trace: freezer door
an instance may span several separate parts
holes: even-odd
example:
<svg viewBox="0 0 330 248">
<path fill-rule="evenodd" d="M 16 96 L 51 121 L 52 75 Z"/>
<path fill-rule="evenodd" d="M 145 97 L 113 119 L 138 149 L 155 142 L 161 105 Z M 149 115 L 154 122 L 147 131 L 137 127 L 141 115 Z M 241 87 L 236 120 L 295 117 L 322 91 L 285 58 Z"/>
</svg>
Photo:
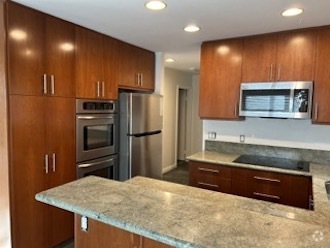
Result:
<svg viewBox="0 0 330 248">
<path fill-rule="evenodd" d="M 149 95 L 151 94 L 138 94 L 135 93 L 131 94 L 130 113 L 131 117 L 129 121 L 130 130 L 129 133 L 134 134 L 143 133 L 162 129 L 162 96 L 155 94 Z"/>
<path fill-rule="evenodd" d="M 144 176 L 158 179 L 162 179 L 162 133 L 151 135 L 138 137 L 130 136 L 131 151 L 130 164 L 130 171 L 131 177 L 138 176 Z"/>
</svg>

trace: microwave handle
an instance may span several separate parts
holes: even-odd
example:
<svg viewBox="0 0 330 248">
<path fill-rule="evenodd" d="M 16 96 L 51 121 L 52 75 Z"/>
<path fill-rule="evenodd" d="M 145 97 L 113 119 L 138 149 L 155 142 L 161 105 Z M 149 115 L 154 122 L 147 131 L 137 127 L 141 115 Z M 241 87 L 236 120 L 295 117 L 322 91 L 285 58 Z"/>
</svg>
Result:
<svg viewBox="0 0 330 248">
<path fill-rule="evenodd" d="M 112 157 L 111 159 L 105 160 L 98 162 L 89 163 L 81 164 L 78 165 L 78 168 L 86 168 L 101 164 L 113 161 L 114 160 Z"/>
</svg>

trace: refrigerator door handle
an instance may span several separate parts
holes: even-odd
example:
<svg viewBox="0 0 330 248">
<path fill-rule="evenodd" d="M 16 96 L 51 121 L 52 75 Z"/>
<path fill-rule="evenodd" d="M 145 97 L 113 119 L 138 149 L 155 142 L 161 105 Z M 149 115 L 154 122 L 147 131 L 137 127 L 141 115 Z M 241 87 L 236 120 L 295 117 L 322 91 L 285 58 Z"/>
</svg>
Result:
<svg viewBox="0 0 330 248">
<path fill-rule="evenodd" d="M 130 134 L 129 136 L 137 137 L 141 137 L 153 135 L 159 134 L 163 131 L 159 130 L 158 130 L 156 131 L 147 132 L 136 134 Z"/>
</svg>

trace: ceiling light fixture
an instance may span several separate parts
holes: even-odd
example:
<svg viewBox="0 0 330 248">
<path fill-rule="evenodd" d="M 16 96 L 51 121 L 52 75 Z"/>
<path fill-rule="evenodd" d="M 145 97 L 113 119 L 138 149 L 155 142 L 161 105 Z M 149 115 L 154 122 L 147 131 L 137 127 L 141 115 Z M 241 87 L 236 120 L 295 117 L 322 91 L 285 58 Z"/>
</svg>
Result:
<svg viewBox="0 0 330 248">
<path fill-rule="evenodd" d="M 165 61 L 170 63 L 175 62 L 175 60 L 171 58 L 166 59 Z"/>
<path fill-rule="evenodd" d="M 164 2 L 160 1 L 150 1 L 146 3 L 145 6 L 147 8 L 151 10 L 161 10 L 165 8 L 166 8 L 167 5 Z"/>
<path fill-rule="evenodd" d="M 199 27 L 195 25 L 189 25 L 187 26 L 183 29 L 187 32 L 196 32 L 200 30 L 200 27 Z"/>
<path fill-rule="evenodd" d="M 291 8 L 289 9 L 288 9 L 282 12 L 282 16 L 288 17 L 292 16 L 296 16 L 302 13 L 303 11 L 303 9 L 299 8 Z"/>
</svg>

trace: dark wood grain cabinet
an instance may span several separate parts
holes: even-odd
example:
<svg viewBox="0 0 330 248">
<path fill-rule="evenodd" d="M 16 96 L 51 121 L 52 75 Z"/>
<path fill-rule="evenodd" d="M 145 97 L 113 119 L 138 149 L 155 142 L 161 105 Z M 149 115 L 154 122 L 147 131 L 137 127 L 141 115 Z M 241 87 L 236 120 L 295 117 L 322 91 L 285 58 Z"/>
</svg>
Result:
<svg viewBox="0 0 330 248">
<path fill-rule="evenodd" d="M 307 176 L 303 176 L 273 172 L 243 168 L 226 166 L 217 164 L 213 164 L 200 162 L 190 161 L 189 166 L 189 185 L 200 188 L 211 190 L 262 200 L 313 210 L 312 183 L 312 178 Z"/>
<path fill-rule="evenodd" d="M 314 109 L 313 114 L 313 123 L 322 124 L 330 124 L 330 72 L 329 68 L 330 48 L 330 27 L 326 27 L 318 29 L 316 51 L 315 75 L 314 88 L 314 96 L 313 105 Z"/>
<path fill-rule="evenodd" d="M 216 165 L 206 163 L 196 162 L 191 161 L 189 164 L 189 185 L 201 188 L 213 190 L 226 193 L 231 193 L 231 168 L 226 166 Z"/>
<path fill-rule="evenodd" d="M 71 97 L 75 97 L 75 83 L 73 71 L 74 67 L 74 44 L 75 40 L 74 25 L 72 24 L 11 2 L 8 2 L 6 6 L 7 25 L 8 35 L 7 43 L 8 51 L 8 67 L 9 93 L 21 95 L 49 95 Z"/>
<path fill-rule="evenodd" d="M 154 91 L 155 69 L 155 53 L 134 46 L 120 41 L 119 46 L 120 55 L 119 64 L 119 72 L 118 77 L 119 87 L 124 89 L 143 90 Z"/>
<path fill-rule="evenodd" d="M 270 81 L 274 82 L 279 81 L 312 81 L 314 78 L 314 68 L 315 56 L 316 30 L 314 29 L 310 29 L 306 30 L 297 30 L 267 35 L 263 35 L 244 38 L 243 45 L 242 78 L 242 82 L 265 82 Z"/>
<path fill-rule="evenodd" d="M 200 91 L 199 114 L 201 118 L 212 119 L 239 119 L 238 113 L 239 91 L 241 80 L 242 43 L 242 39 L 231 39 L 233 40 L 228 40 L 208 42 L 202 43 L 201 54 L 200 85 Z"/>
<path fill-rule="evenodd" d="M 109 37 L 107 37 L 99 33 L 80 27 L 76 26 L 76 60 L 75 67 L 76 89 L 76 94 L 77 98 L 89 98 L 118 99 L 117 80 L 116 74 L 118 70 L 116 61 L 117 59 L 117 41 Z"/>
<path fill-rule="evenodd" d="M 100 222 L 89 218 L 88 221 L 88 227 L 87 231 L 81 231 L 81 216 L 76 214 L 75 217 L 75 248 L 92 248 L 97 247 L 120 248 L 168 248 L 173 247 L 163 243 L 126 231 Z"/>
<path fill-rule="evenodd" d="M 10 141 L 11 147 L 10 154 L 11 162 L 10 166 L 11 178 L 11 204 L 13 247 L 53 247 L 73 236 L 73 215 L 65 211 L 41 204 L 35 200 L 35 194 L 46 189 L 50 188 L 75 180 L 75 130 L 74 126 L 75 110 L 75 102 L 73 98 L 46 97 L 40 96 L 29 96 L 11 95 L 9 99 L 10 111 Z"/>
</svg>

